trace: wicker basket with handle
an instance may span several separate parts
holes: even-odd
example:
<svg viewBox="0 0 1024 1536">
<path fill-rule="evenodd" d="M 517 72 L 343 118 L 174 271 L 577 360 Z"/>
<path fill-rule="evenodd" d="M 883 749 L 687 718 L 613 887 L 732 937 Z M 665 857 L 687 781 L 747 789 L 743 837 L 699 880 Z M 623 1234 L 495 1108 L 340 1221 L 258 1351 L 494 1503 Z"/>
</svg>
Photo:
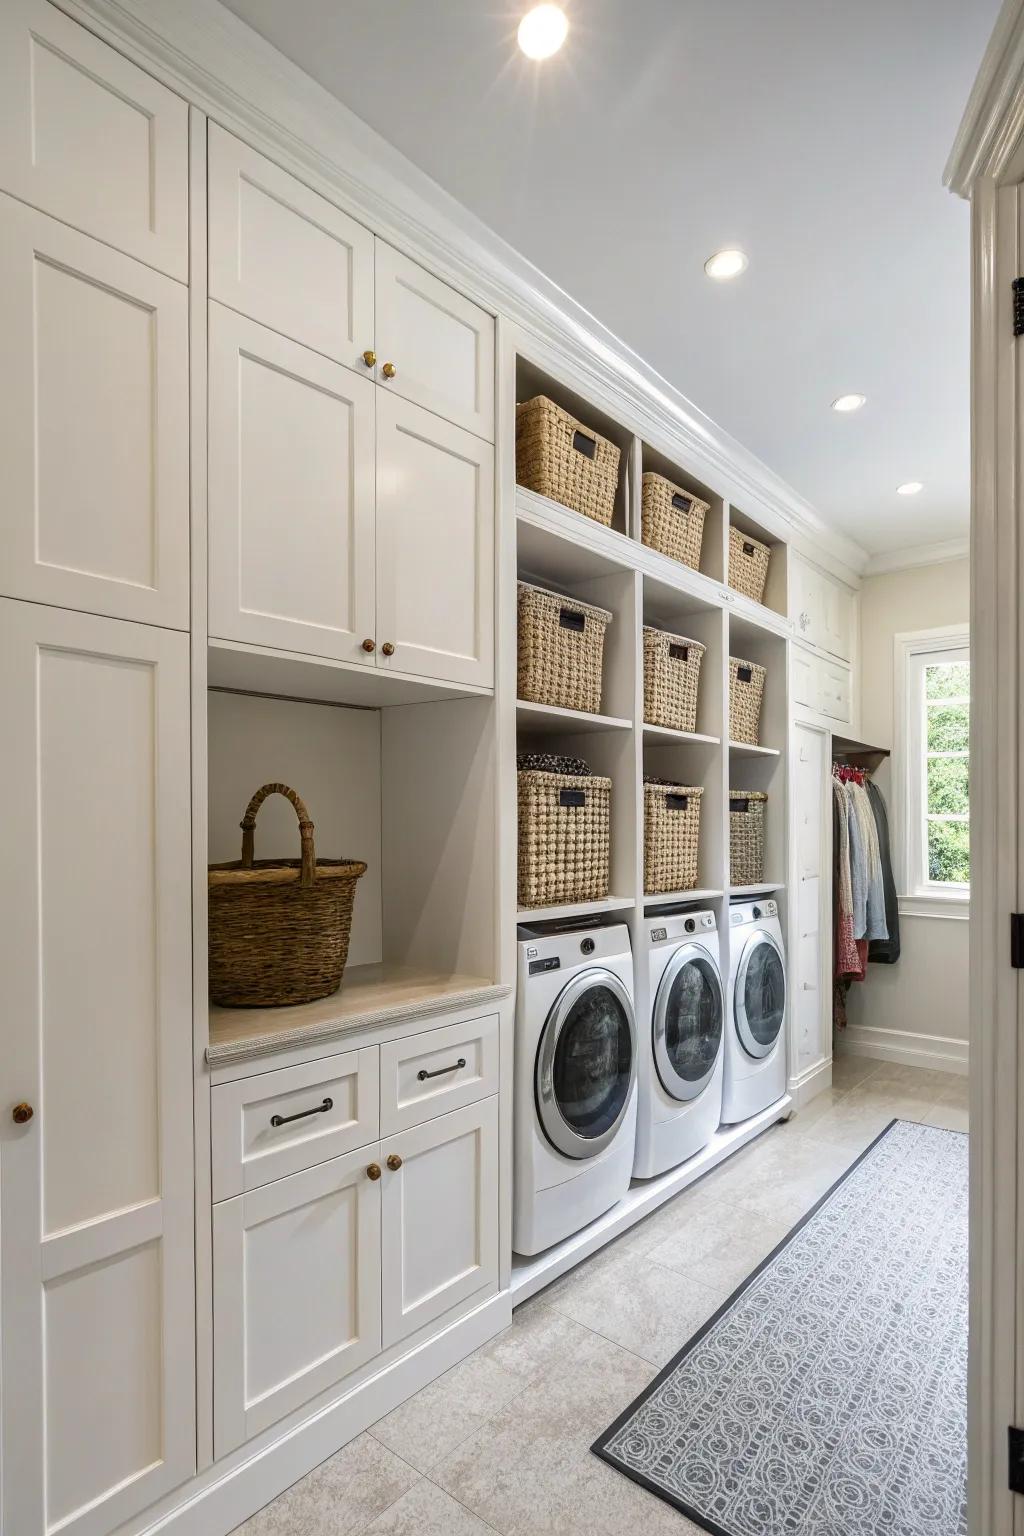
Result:
<svg viewBox="0 0 1024 1536">
<path fill-rule="evenodd" d="M 733 887 L 755 885 L 764 881 L 764 829 L 767 794 L 761 791 L 729 790 L 730 880 Z"/>
<path fill-rule="evenodd" d="M 691 733 L 695 732 L 701 664 L 705 649 L 704 645 L 686 637 L 669 633 L 646 625 L 643 631 L 644 686 L 644 719 L 646 723 Z"/>
<path fill-rule="evenodd" d="M 212 1002 L 230 1007 L 269 1007 L 309 1002 L 333 993 L 340 986 L 348 952 L 356 882 L 368 866 L 361 861 L 316 859 L 313 824 L 303 800 L 287 785 L 272 783 L 263 785 L 251 798 L 242 821 L 242 859 L 208 866 L 209 927 L 209 991 Z M 270 794 L 283 794 L 296 809 L 301 841 L 301 858 L 288 860 L 254 859 L 254 831 L 257 811 Z"/>
<path fill-rule="evenodd" d="M 546 396 L 540 395 L 516 406 L 516 477 L 519 484 L 607 526 L 612 523 L 621 449 L 583 424 Z"/>
<path fill-rule="evenodd" d="M 729 661 L 729 736 L 732 741 L 743 744 L 759 746 L 759 730 L 766 674 L 766 669 L 761 665 L 730 656 Z"/>
<path fill-rule="evenodd" d="M 709 504 L 660 475 L 652 472 L 642 474 L 641 523 L 642 543 L 696 570 L 700 567 L 704 523 Z"/>
<path fill-rule="evenodd" d="M 728 583 L 730 587 L 758 603 L 762 603 L 769 565 L 771 551 L 769 546 L 730 524 L 729 533 L 729 566 Z"/>
<path fill-rule="evenodd" d="M 644 805 L 644 894 L 661 894 L 695 889 L 698 879 L 698 857 L 702 787 L 677 785 L 645 780 L 643 787 Z"/>
<path fill-rule="evenodd" d="M 517 773 L 518 801 L 518 900 L 522 908 L 565 904 L 605 898 L 609 891 L 611 778 L 564 773 L 522 770 Z"/>
<path fill-rule="evenodd" d="M 591 713 L 600 712 L 605 631 L 613 616 L 608 610 L 519 581 L 517 605 L 518 628 L 517 673 L 518 699 Z"/>
</svg>

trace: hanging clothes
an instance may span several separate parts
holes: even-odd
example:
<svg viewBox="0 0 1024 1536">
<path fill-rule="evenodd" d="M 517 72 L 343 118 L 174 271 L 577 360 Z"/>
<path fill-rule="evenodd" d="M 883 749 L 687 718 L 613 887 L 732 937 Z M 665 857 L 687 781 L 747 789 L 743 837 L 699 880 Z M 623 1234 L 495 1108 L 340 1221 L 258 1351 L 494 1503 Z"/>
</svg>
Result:
<svg viewBox="0 0 1024 1536">
<path fill-rule="evenodd" d="M 869 863 L 869 854 L 863 821 L 858 815 L 852 791 L 853 782 L 842 785 L 846 809 L 852 895 L 853 939 L 864 938 L 867 924 L 867 899 L 870 870 Z"/>
<path fill-rule="evenodd" d="M 834 868 L 834 973 L 836 978 L 862 974 L 854 934 L 854 906 L 850 833 L 850 812 L 846 785 L 834 778 L 833 782 Z"/>
<path fill-rule="evenodd" d="M 887 938 L 874 938 L 869 945 L 869 961 L 893 965 L 899 960 L 901 947 L 897 896 L 892 866 L 888 821 L 884 800 L 874 781 L 868 780 L 866 788 L 875 822 L 882 869 L 883 893 Z"/>
<path fill-rule="evenodd" d="M 864 926 L 862 931 L 855 931 L 855 938 L 869 941 L 886 939 L 888 935 L 883 884 L 883 871 L 876 823 L 865 784 L 855 781 L 847 786 L 864 842 L 867 866 L 867 882 Z"/>
</svg>

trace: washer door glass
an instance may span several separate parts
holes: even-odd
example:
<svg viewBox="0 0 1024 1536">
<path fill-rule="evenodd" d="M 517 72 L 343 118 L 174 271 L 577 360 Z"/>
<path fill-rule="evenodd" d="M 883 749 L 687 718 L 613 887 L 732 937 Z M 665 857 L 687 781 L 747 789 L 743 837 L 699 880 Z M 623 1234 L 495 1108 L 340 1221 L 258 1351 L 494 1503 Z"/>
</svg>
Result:
<svg viewBox="0 0 1024 1536">
<path fill-rule="evenodd" d="M 611 972 L 598 967 L 575 978 L 560 994 L 545 1025 L 538 1052 L 536 1082 L 538 1112 L 544 1132 L 555 1147 L 568 1156 L 581 1159 L 594 1156 L 611 1142 L 627 1111 L 636 1073 L 635 1024 L 630 998 L 620 979 Z"/>
<path fill-rule="evenodd" d="M 781 952 L 776 942 L 767 932 L 757 932 L 750 938 L 742 956 L 736 979 L 735 1008 L 737 1029 L 744 1048 L 753 1057 L 767 1057 L 781 1034 L 785 1012 L 786 996 L 785 970 Z"/>
<path fill-rule="evenodd" d="M 654 1056 L 659 1078 L 667 1093 L 677 1100 L 685 1102 L 696 1098 L 712 1078 L 721 1048 L 723 1031 L 723 990 L 719 971 L 711 956 L 702 946 L 691 944 L 680 947 L 671 958 L 659 986 L 652 1023 Z"/>
</svg>

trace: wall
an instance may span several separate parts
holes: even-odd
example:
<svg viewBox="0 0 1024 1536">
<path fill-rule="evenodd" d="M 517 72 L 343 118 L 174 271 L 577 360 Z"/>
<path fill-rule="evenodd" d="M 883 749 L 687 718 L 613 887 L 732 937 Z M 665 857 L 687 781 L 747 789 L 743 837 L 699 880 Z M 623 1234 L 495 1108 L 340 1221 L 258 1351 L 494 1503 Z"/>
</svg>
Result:
<svg viewBox="0 0 1024 1536">
<path fill-rule="evenodd" d="M 866 982 L 852 986 L 848 1010 L 849 1026 L 838 1047 L 949 1070 L 966 1069 L 968 1014 L 968 922 L 960 918 L 911 915 L 901 911 L 901 958 L 896 966 L 870 965 Z M 892 747 L 894 680 L 893 642 L 895 634 L 969 621 L 969 562 L 963 559 L 865 577 L 860 598 L 860 737 L 867 742 Z M 875 775 L 891 814 L 892 798 L 888 765 Z M 895 839 L 900 829 L 891 827 Z"/>
</svg>

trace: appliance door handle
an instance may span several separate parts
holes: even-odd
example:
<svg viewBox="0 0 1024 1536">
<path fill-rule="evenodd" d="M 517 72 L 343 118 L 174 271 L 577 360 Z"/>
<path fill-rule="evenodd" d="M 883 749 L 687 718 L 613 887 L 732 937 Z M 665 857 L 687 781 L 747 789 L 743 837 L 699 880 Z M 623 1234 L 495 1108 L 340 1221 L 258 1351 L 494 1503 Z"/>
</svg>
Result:
<svg viewBox="0 0 1024 1536">
<path fill-rule="evenodd" d="M 270 1124 L 275 1128 L 310 1116 L 329 1112 L 333 1107 L 333 1100 L 326 1096 L 321 1104 L 288 1116 L 283 1116 L 276 1114 L 271 1117 Z"/>
<path fill-rule="evenodd" d="M 445 1067 L 431 1071 L 422 1068 L 417 1074 L 418 1081 L 423 1082 L 430 1079 L 457 1071 L 466 1067 L 466 1058 L 460 1057 L 457 1062 Z"/>
</svg>

